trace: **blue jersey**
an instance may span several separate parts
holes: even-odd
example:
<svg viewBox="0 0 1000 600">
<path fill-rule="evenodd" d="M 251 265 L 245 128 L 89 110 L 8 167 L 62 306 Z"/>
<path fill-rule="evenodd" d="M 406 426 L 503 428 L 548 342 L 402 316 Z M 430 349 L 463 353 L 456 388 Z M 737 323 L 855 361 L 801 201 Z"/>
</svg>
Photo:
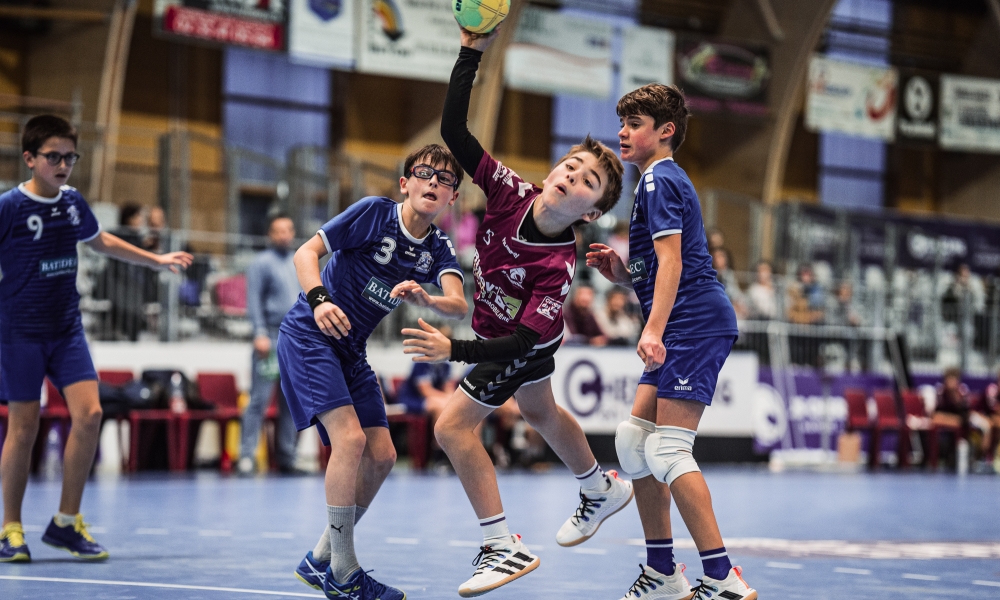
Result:
<svg viewBox="0 0 1000 600">
<path fill-rule="evenodd" d="M 351 324 L 350 334 L 338 342 L 331 337 L 331 343 L 345 344 L 355 355 L 362 355 L 368 338 L 382 319 L 401 303 L 401 299 L 390 297 L 391 290 L 400 282 L 411 280 L 421 283 L 433 283 L 441 288 L 441 277 L 446 273 L 452 273 L 465 280 L 456 259 L 453 244 L 444 232 L 432 224 L 428 234 L 422 239 L 415 238 L 402 226 L 401 205 L 385 197 L 369 197 L 361 200 L 327 223 L 318 231 L 331 257 L 321 274 L 323 284 L 330 293 L 332 302 L 343 310 Z M 284 320 L 283 325 L 306 331 L 318 331 L 313 313 L 303 293 Z"/>
<path fill-rule="evenodd" d="M 93 240 L 100 232 L 100 226 L 81 194 L 74 188 L 64 185 L 56 198 L 43 198 L 30 193 L 21 185 L 0 196 L 0 313 L 0 342 L 15 343 L 53 341 L 70 333 L 80 324 L 79 295 L 76 285 L 78 259 L 77 242 Z"/>
<path fill-rule="evenodd" d="M 640 302 L 644 318 L 649 319 L 658 267 L 653 241 L 664 236 L 681 234 L 682 269 L 675 302 L 664 333 L 664 339 L 683 339 L 738 335 L 735 312 L 714 269 L 708 251 L 700 205 L 694 187 L 684 171 L 671 159 L 664 159 L 653 164 L 644 172 L 637 187 L 629 234 L 629 269 L 634 290 Z"/>
</svg>

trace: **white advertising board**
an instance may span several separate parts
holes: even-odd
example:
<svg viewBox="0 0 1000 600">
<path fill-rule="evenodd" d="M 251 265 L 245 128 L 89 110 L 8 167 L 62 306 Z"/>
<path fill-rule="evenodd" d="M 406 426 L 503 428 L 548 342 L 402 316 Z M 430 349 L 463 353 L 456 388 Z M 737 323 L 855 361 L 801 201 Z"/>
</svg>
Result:
<svg viewBox="0 0 1000 600">
<path fill-rule="evenodd" d="M 357 5 L 360 0 L 290 0 L 289 35 L 289 53 L 294 61 L 332 67 L 349 67 L 354 63 L 355 27 L 355 20 Z"/>
<path fill-rule="evenodd" d="M 942 75 L 940 82 L 940 93 L 941 99 L 939 144 L 946 149 L 980 151 L 1000 153 L 1000 80 L 947 75 Z"/>
<path fill-rule="evenodd" d="M 526 6 L 521 16 L 514 39 L 505 56 L 505 81 L 509 87 L 525 91 L 544 94 L 563 93 L 605 98 L 612 92 L 612 67 L 611 56 L 613 29 L 611 25 L 598 20 L 566 15 L 554 11 Z"/>
<path fill-rule="evenodd" d="M 651 83 L 671 85 L 674 79 L 673 73 L 675 38 L 673 32 L 658 28 L 638 26 L 625 28 L 624 35 L 619 96 Z"/>
<path fill-rule="evenodd" d="M 814 55 L 809 67 L 806 127 L 813 131 L 830 131 L 890 141 L 895 139 L 898 72 L 894 69 L 873 67 L 837 61 Z"/>
<path fill-rule="evenodd" d="M 449 81 L 452 69 L 457 58 L 460 46 L 459 28 L 454 19 L 450 0 L 361 0 L 361 7 L 357 69 L 366 72 L 397 77 L 445 82 Z"/>
</svg>

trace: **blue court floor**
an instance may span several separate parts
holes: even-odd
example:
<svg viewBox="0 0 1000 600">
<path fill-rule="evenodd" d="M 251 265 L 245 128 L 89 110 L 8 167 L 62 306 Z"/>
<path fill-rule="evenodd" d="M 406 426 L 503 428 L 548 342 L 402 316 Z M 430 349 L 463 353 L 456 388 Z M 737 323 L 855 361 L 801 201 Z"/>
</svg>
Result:
<svg viewBox="0 0 1000 600">
<path fill-rule="evenodd" d="M 730 555 L 763 599 L 1000 598 L 1000 477 L 909 474 L 774 474 L 758 469 L 705 468 Z M 0 564 L 0 598 L 196 599 L 323 597 L 294 578 L 292 571 L 326 526 L 321 477 L 236 479 L 204 474 L 184 478 L 152 477 L 96 480 L 88 486 L 83 509 L 95 537 L 111 551 L 110 561 L 87 565 L 41 543 L 41 532 L 59 502 L 58 481 L 31 481 L 25 503 L 25 524 L 34 562 L 22 565 Z M 359 560 L 375 577 L 406 590 L 411 598 L 457 598 L 457 586 L 471 575 L 480 535 L 475 518 L 456 476 L 414 475 L 402 468 L 391 476 L 357 530 Z M 539 570 L 487 596 L 524 600 L 561 598 L 619 600 L 634 580 L 644 555 L 639 517 L 632 506 L 611 518 L 591 541 L 570 550 L 557 546 L 554 532 L 576 507 L 576 487 L 567 470 L 555 469 L 545 474 L 507 473 L 499 478 L 509 523 L 542 558 Z M 674 510 L 676 553 L 693 583 L 702 573 L 696 551 Z"/>
</svg>

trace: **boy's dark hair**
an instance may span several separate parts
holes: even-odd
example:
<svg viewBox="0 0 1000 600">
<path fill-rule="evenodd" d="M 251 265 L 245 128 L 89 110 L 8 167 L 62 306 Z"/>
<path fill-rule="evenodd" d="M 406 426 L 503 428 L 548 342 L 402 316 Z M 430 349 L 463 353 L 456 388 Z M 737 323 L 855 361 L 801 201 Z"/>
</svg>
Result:
<svg viewBox="0 0 1000 600">
<path fill-rule="evenodd" d="M 566 153 L 556 164 L 560 164 L 573 155 L 582 152 L 589 152 L 597 158 L 599 164 L 607 174 L 608 181 L 603 195 L 595 206 L 602 214 L 606 214 L 616 205 L 622 194 L 622 183 L 624 168 L 614 151 L 588 135 L 581 143 L 573 146 Z"/>
<path fill-rule="evenodd" d="M 446 169 L 451 171 L 456 175 L 457 181 L 455 189 L 462 184 L 464 172 L 458 161 L 448 149 L 438 144 L 429 144 L 415 151 L 406 157 L 404 164 L 404 177 L 410 177 L 411 170 L 419 161 L 424 164 L 434 167 L 436 165 L 444 164 Z"/>
<path fill-rule="evenodd" d="M 618 102 L 616 111 L 619 117 L 623 119 L 630 116 L 648 116 L 653 119 L 655 128 L 659 128 L 666 123 L 670 122 L 675 125 L 675 132 L 670 141 L 672 152 L 676 152 L 685 139 L 687 123 L 691 113 L 686 104 L 686 100 L 682 91 L 675 86 L 668 86 L 654 83 L 646 85 L 624 95 Z"/>
<path fill-rule="evenodd" d="M 22 152 L 28 152 L 35 156 L 48 139 L 54 137 L 68 139 L 72 141 L 75 147 L 78 141 L 77 131 L 65 120 L 55 115 L 40 115 L 29 120 L 25 126 L 22 136 Z"/>
</svg>

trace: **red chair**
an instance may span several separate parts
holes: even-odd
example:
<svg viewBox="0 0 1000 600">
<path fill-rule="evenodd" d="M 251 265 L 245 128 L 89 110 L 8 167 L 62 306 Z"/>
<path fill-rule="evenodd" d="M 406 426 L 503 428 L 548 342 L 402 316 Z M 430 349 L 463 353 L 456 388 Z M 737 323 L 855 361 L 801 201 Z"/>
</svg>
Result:
<svg viewBox="0 0 1000 600">
<path fill-rule="evenodd" d="M 904 465 L 904 459 L 901 452 L 902 446 L 903 421 L 900 417 L 895 394 L 893 390 L 876 390 L 873 394 L 878 414 L 873 427 L 874 432 L 872 445 L 873 451 L 870 455 L 869 465 L 873 469 L 877 469 L 880 462 L 878 458 L 881 450 L 881 442 L 882 432 L 897 432 L 897 453 L 900 465 Z"/>
<path fill-rule="evenodd" d="M 232 458 L 228 456 L 226 449 L 226 427 L 229 422 L 239 420 L 241 415 L 238 405 L 239 391 L 236 384 L 235 376 L 230 373 L 197 373 L 197 383 L 202 400 L 214 404 L 214 408 L 189 410 L 180 415 L 180 435 L 179 444 L 183 468 L 187 467 L 190 457 L 190 426 L 192 422 L 215 421 L 220 425 L 220 469 L 227 473 L 231 470 Z"/>
<path fill-rule="evenodd" d="M 245 316 L 247 305 L 247 296 L 246 277 L 242 274 L 238 274 L 218 281 L 215 288 L 215 297 L 220 309 L 224 316 L 239 317 Z"/>
<path fill-rule="evenodd" d="M 865 391 L 858 389 L 851 388 L 844 391 L 844 397 L 847 403 L 848 411 L 845 427 L 846 432 L 868 433 L 868 442 L 869 466 L 871 463 L 871 456 L 877 452 L 876 447 L 873 442 L 875 436 L 874 427 L 869 415 L 867 405 L 867 395 Z"/>
<path fill-rule="evenodd" d="M 183 470 L 183 465 L 179 459 L 178 435 L 179 415 L 168 409 L 134 409 L 129 411 L 128 416 L 130 427 L 130 440 L 128 456 L 128 471 L 133 473 L 138 471 L 140 450 L 140 433 L 142 425 L 162 423 L 166 426 L 167 438 L 168 467 L 170 471 L 176 471 Z"/>
<path fill-rule="evenodd" d="M 403 413 L 387 415 L 389 423 L 403 423 L 407 429 L 407 449 L 414 469 L 422 470 L 426 467 L 429 451 L 429 417 L 424 414 Z M 401 386 L 406 381 L 406 377 L 392 377 L 392 396 L 397 398 Z"/>
<path fill-rule="evenodd" d="M 134 373 L 129 370 L 98 370 L 98 379 L 102 382 L 116 386 L 121 386 L 129 383 L 134 380 Z"/>
<path fill-rule="evenodd" d="M 60 392 L 47 377 L 45 381 L 47 401 L 45 406 L 41 409 L 39 427 L 33 451 L 32 472 L 37 475 L 49 434 L 53 427 L 57 427 L 60 434 L 60 458 L 63 456 L 71 424 L 71 419 L 67 404 Z"/>
</svg>

